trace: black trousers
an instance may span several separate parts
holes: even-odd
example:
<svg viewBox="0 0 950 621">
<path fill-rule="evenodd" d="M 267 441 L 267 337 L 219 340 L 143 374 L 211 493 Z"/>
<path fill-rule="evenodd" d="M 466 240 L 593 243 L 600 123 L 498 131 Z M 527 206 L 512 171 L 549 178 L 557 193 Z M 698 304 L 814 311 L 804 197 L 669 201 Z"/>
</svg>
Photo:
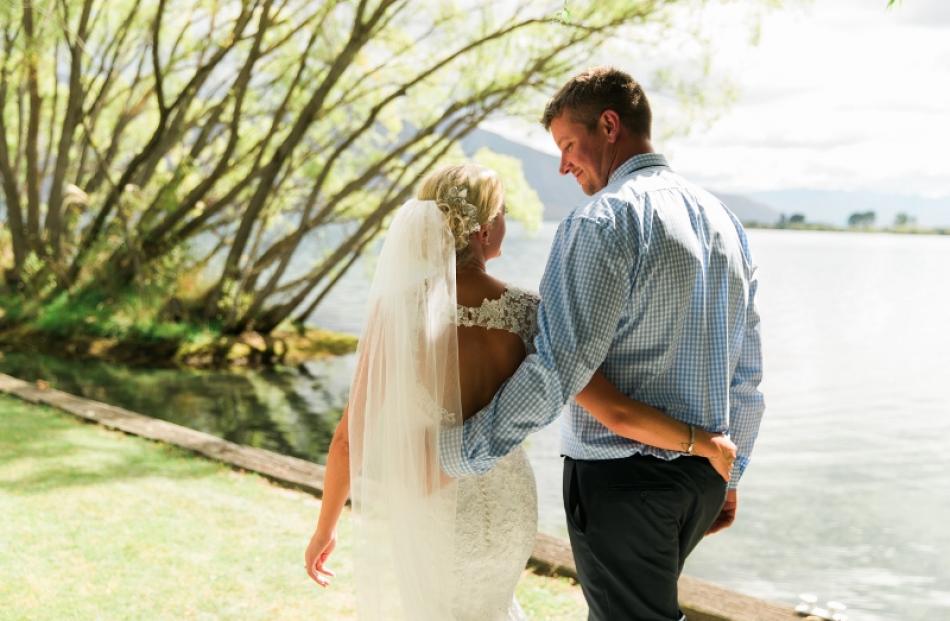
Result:
<svg viewBox="0 0 950 621">
<path fill-rule="evenodd" d="M 636 455 L 624 459 L 593 461 L 574 460 L 565 456 L 563 484 L 563 495 L 570 539 L 581 585 L 590 610 L 588 621 L 676 621 L 682 618 L 677 595 L 677 582 L 686 558 L 719 514 L 725 501 L 726 484 L 704 458 L 686 456 L 669 461 L 647 456 Z"/>
</svg>

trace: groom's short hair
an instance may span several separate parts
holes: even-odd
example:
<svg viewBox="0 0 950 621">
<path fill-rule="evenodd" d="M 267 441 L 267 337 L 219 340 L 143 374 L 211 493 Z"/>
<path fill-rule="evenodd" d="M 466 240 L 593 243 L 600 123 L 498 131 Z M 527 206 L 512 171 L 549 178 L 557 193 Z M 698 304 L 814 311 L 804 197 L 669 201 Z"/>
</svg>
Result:
<svg viewBox="0 0 950 621">
<path fill-rule="evenodd" d="M 553 97 L 546 106 L 541 121 L 546 130 L 550 129 L 551 122 L 566 111 L 575 122 L 581 122 L 591 131 L 595 128 L 602 112 L 608 109 L 615 111 L 626 128 L 635 135 L 649 138 L 651 133 L 652 114 L 648 100 L 640 84 L 624 71 L 609 66 L 601 66 L 589 69 L 571 78 Z"/>
</svg>

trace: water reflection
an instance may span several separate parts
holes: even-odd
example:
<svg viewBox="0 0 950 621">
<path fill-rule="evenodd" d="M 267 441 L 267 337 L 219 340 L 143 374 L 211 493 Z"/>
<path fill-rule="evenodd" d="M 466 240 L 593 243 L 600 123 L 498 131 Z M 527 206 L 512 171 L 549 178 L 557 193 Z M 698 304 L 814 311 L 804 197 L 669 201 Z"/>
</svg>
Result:
<svg viewBox="0 0 950 621">
<path fill-rule="evenodd" d="M 143 414 L 209 433 L 236 443 L 258 447 L 320 463 L 324 462 L 331 437 L 342 412 L 353 363 L 352 356 L 309 362 L 300 367 L 257 371 L 204 371 L 181 369 L 148 369 L 91 361 L 66 360 L 47 355 L 6 352 L 0 358 L 0 371 L 28 381 L 45 380 L 54 388 L 87 398 L 119 406 Z"/>
</svg>

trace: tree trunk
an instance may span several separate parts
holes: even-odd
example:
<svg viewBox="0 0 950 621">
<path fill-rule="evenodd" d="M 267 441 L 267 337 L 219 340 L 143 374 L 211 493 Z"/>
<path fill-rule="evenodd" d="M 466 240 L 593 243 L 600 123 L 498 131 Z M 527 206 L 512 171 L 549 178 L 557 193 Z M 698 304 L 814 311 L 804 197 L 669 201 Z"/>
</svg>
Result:
<svg viewBox="0 0 950 621">
<path fill-rule="evenodd" d="M 240 275 L 239 263 L 243 255 L 252 229 L 280 170 L 302 139 L 306 130 L 314 120 L 330 91 L 345 70 L 351 63 L 357 52 L 368 40 L 368 31 L 362 24 L 355 23 L 345 48 L 335 60 L 321 84 L 317 88 L 296 121 L 289 135 L 277 149 L 273 157 L 263 171 L 262 176 L 243 216 L 236 234 L 234 243 L 226 260 L 224 269 L 218 284 L 209 294 L 206 307 L 209 318 L 217 315 L 216 306 L 226 282 L 237 282 Z"/>
<path fill-rule="evenodd" d="M 39 93 L 37 63 L 37 48 L 35 37 L 33 14 L 33 0 L 23 0 L 23 26 L 27 39 L 27 46 L 25 67 L 27 87 L 29 95 L 28 125 L 26 139 L 26 179 L 27 211 L 26 234 L 30 249 L 42 256 L 40 229 L 40 189 L 38 145 L 40 116 L 42 105 L 42 99 Z"/>
<path fill-rule="evenodd" d="M 46 227 L 48 231 L 51 254 L 53 261 L 60 261 L 62 254 L 62 204 L 64 179 L 69 161 L 76 128 L 79 122 L 85 93 L 82 84 L 82 49 L 87 32 L 87 28 L 92 6 L 92 0 L 84 0 L 79 24 L 74 40 L 69 43 L 70 57 L 71 61 L 70 66 L 69 93 L 59 142 L 48 204 Z"/>
</svg>

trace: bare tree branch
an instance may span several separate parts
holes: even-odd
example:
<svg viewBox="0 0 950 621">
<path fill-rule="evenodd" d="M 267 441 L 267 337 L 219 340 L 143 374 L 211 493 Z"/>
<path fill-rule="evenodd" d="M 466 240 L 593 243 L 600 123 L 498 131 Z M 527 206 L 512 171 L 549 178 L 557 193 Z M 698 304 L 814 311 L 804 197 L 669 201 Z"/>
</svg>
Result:
<svg viewBox="0 0 950 621">
<path fill-rule="evenodd" d="M 109 193 L 89 229 L 83 238 L 67 274 L 66 282 L 60 284 L 55 293 L 70 285 L 76 278 L 86 254 L 98 238 L 107 219 L 117 203 L 126 186 L 142 165 L 160 145 L 167 127 L 168 113 L 176 108 L 193 89 L 204 80 L 231 49 L 231 46 L 221 46 L 210 60 L 199 68 L 174 103 L 169 106 L 164 105 L 164 95 L 157 96 L 160 103 L 160 116 L 158 124 L 147 144 L 132 160 L 126 168 L 117 185 Z M 250 13 L 244 9 L 237 20 L 232 35 L 232 42 L 243 30 L 249 21 Z M 158 45 L 157 33 L 153 32 L 153 64 L 158 63 L 157 53 L 155 49 Z M 161 90 L 161 77 L 156 77 L 156 90 Z M 161 9 L 156 16 L 155 23 L 160 23 Z M 164 9 L 164 0 L 160 0 L 159 8 Z"/>
<path fill-rule="evenodd" d="M 79 123 L 85 93 L 82 86 L 82 47 L 87 36 L 87 29 L 92 8 L 93 0 L 84 0 L 75 39 L 70 42 L 67 34 L 70 56 L 70 67 L 69 90 L 60 136 L 48 203 L 46 225 L 49 237 L 51 255 L 54 261 L 59 261 L 62 255 L 62 203 L 64 179 L 71 153 L 76 128 Z"/>
<path fill-rule="evenodd" d="M 22 209 L 20 202 L 20 193 L 16 183 L 16 174 L 11 164 L 7 138 L 8 132 L 5 121 L 4 111 L 7 97 L 10 71 L 9 67 L 10 53 L 13 45 L 14 37 L 10 30 L 10 25 L 5 25 L 3 35 L 3 63 L 0 67 L 0 176 L 4 192 L 6 212 L 10 230 L 14 257 L 14 263 L 8 280 L 17 282 L 28 252 L 28 243 L 25 232 Z"/>
<path fill-rule="evenodd" d="M 261 210 L 279 170 L 303 137 L 305 130 L 310 126 L 332 88 L 352 61 L 358 51 L 366 44 L 373 21 L 382 19 L 387 2 L 383 2 L 366 24 L 360 22 L 359 17 L 355 20 L 347 43 L 332 65 L 297 119 L 289 135 L 278 148 L 271 160 L 263 171 L 262 178 L 243 216 L 230 251 L 219 283 L 210 293 L 207 306 L 210 310 L 215 306 L 223 286 L 229 280 L 236 281 L 239 274 L 239 263 L 243 255 L 252 226 Z"/>
<path fill-rule="evenodd" d="M 40 188 L 38 142 L 40 117 L 42 105 L 42 99 L 39 93 L 37 59 L 38 48 L 35 29 L 32 0 L 24 0 L 22 8 L 23 13 L 22 20 L 26 40 L 25 67 L 27 88 L 29 95 L 29 112 L 26 139 L 27 212 L 26 230 L 29 247 L 40 256 L 42 253 L 40 238 Z"/>
</svg>

